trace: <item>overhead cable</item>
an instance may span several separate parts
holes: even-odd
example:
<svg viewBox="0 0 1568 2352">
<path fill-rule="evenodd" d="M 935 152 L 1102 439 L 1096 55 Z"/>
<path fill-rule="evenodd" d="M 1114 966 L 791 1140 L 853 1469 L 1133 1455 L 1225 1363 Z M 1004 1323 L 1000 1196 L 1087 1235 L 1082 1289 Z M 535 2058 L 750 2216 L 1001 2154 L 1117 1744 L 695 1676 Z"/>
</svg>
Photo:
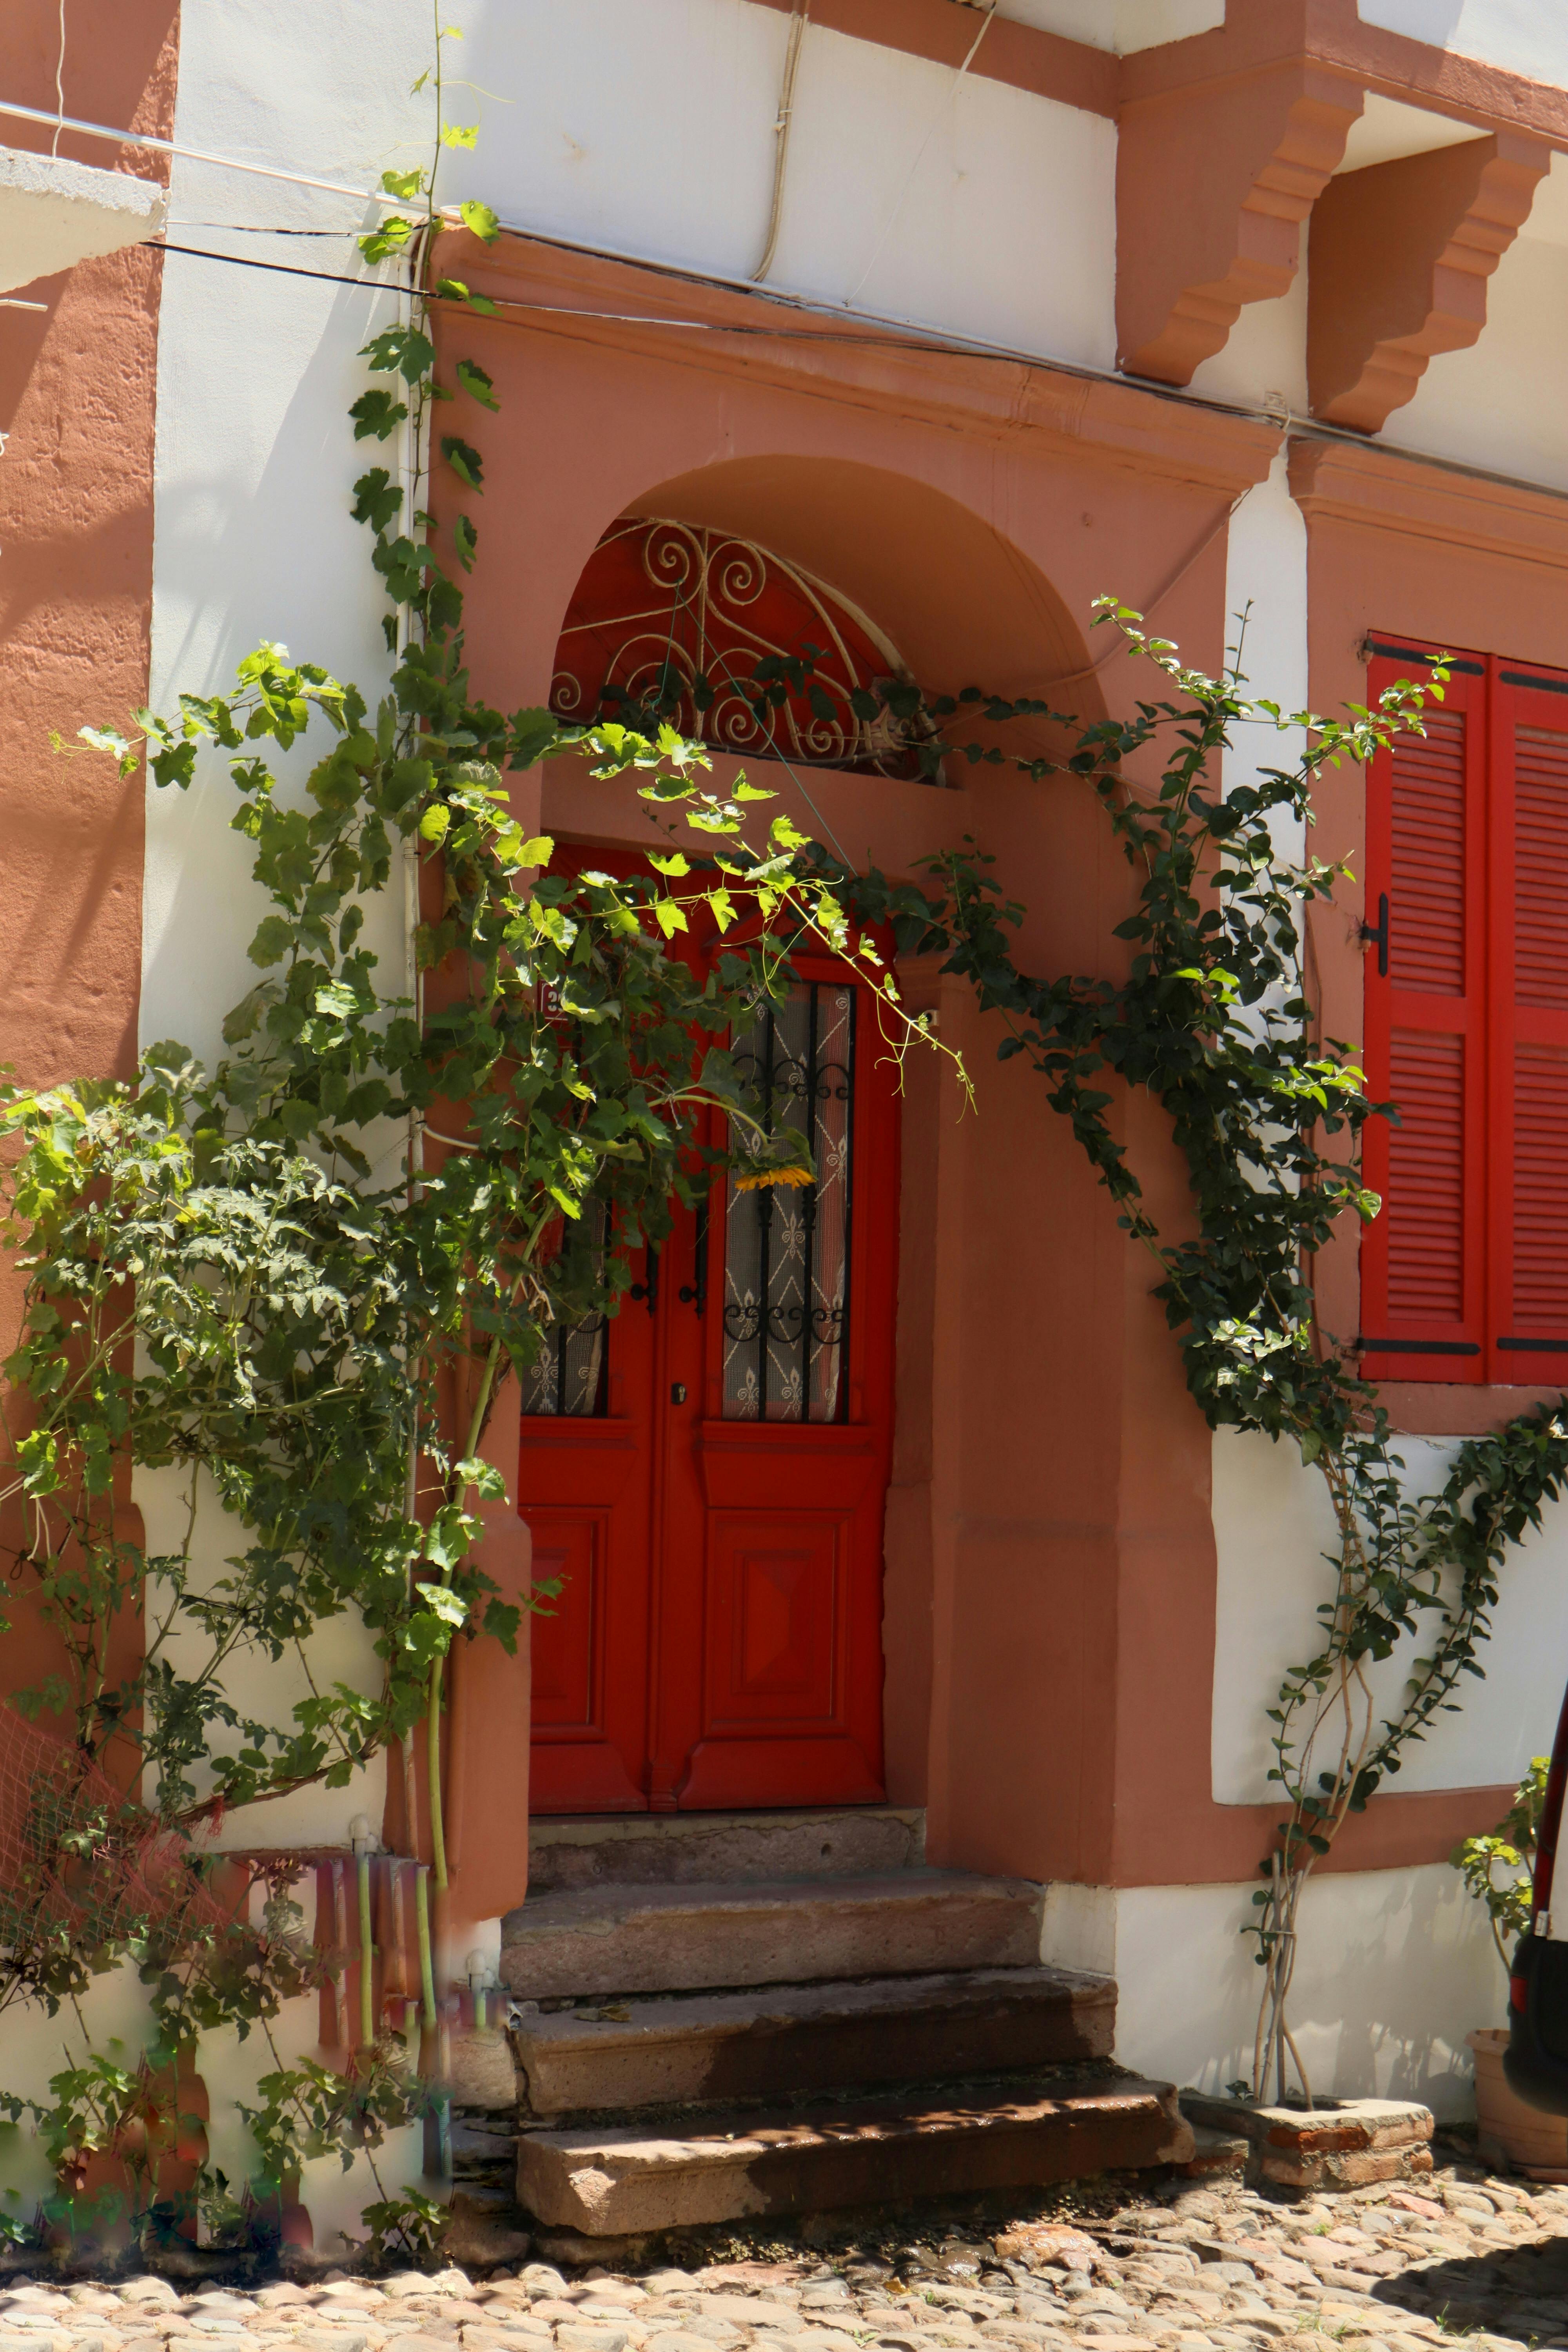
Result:
<svg viewBox="0 0 1568 2352">
<path fill-rule="evenodd" d="M 1084 362 L 920 329 L 863 312 L 854 314 L 877 332 L 855 332 L 837 323 L 845 315 L 837 306 L 815 306 L 797 297 L 785 303 L 766 289 L 752 289 L 758 298 L 826 321 L 820 329 L 757 323 L 735 323 L 544 303 L 514 297 L 488 296 L 499 315 L 487 323 L 526 327 L 531 317 L 673 330 L 725 338 L 839 346 L 918 354 L 948 353 L 1118 386 L 1173 404 L 1273 426 L 1292 437 L 1337 442 L 1505 488 L 1568 498 L 1563 488 L 1393 442 L 1370 439 L 1359 432 L 1297 413 L 1277 394 L 1268 393 L 1256 402 L 1232 400 Z M 231 255 L 152 239 L 148 247 L 234 266 L 381 292 L 404 291 L 395 281 L 311 269 L 300 264 L 263 261 L 250 255 Z M 703 284 L 739 285 L 745 281 L 705 278 L 662 264 L 643 261 L 639 266 Z M 574 251 L 601 251 L 525 229 L 515 233 Z M 467 309 L 464 298 L 426 292 L 432 309 Z M 635 257 L 611 252 L 603 257 L 625 260 Z"/>
</svg>

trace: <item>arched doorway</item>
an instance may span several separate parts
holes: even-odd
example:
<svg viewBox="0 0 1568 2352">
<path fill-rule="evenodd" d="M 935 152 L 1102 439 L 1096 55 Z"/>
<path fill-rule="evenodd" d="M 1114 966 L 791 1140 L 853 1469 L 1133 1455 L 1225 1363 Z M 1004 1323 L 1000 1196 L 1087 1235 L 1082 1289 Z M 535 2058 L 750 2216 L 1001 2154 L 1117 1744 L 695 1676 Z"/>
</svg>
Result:
<svg viewBox="0 0 1568 2352">
<path fill-rule="evenodd" d="M 533 1810 L 552 1813 L 875 1802 L 882 1797 L 881 1538 L 891 1450 L 898 1182 L 898 1098 L 867 986 L 854 971 L 827 956 L 798 960 L 790 998 L 733 1042 L 768 1118 L 808 1131 L 818 1181 L 797 1191 L 721 1186 L 640 1261 L 631 1300 L 610 1323 L 562 1333 L 524 1384 L 519 1496 L 532 1534 L 535 1578 L 561 1580 L 560 1598 L 533 1626 Z M 864 773 L 911 778 L 921 768 L 916 737 L 884 716 L 866 689 L 903 668 L 886 635 L 820 581 L 734 534 L 640 517 L 615 524 L 590 559 L 563 624 L 552 698 L 563 716 L 667 717 L 721 750 Z"/>
</svg>

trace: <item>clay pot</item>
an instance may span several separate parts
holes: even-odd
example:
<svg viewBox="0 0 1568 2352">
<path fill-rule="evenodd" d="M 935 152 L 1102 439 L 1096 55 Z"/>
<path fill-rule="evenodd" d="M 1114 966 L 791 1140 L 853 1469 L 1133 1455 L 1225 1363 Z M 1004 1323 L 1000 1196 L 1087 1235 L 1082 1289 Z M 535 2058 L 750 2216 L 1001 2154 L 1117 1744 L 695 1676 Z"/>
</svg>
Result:
<svg viewBox="0 0 1568 2352">
<path fill-rule="evenodd" d="M 1505 2162 L 1531 2179 L 1568 2182 L 1568 2117 L 1542 2114 L 1521 2100 L 1507 2083 L 1502 2060 L 1510 2037 L 1504 2027 L 1471 2031 L 1466 2041 L 1474 2056 L 1479 2147 L 1481 2157 L 1491 2163 Z"/>
</svg>

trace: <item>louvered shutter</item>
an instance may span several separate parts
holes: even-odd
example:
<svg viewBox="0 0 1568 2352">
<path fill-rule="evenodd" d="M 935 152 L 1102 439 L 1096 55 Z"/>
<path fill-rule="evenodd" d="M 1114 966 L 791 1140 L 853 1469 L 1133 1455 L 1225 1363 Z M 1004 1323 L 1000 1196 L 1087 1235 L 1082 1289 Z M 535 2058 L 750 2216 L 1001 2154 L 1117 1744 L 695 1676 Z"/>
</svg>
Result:
<svg viewBox="0 0 1568 2352">
<path fill-rule="evenodd" d="M 1364 1178 L 1384 1204 L 1362 1241 L 1362 1349 L 1364 1370 L 1374 1377 L 1474 1381 L 1484 1378 L 1486 1231 L 1486 674 L 1481 659 L 1458 658 L 1442 702 L 1428 705 L 1425 735 L 1403 735 L 1368 768 L 1365 923 L 1373 935 L 1365 954 L 1365 1059 L 1370 1094 L 1400 1106 L 1400 1124 L 1373 1120 L 1365 1131 Z M 1369 700 L 1401 678 L 1422 678 L 1431 656 L 1417 646 L 1378 645 L 1370 667 Z"/>
<path fill-rule="evenodd" d="M 1509 1383 L 1568 1381 L 1568 677 L 1500 661 L 1495 665 L 1491 743 L 1493 968 L 1490 1097 L 1491 1188 L 1490 1377 Z"/>
</svg>

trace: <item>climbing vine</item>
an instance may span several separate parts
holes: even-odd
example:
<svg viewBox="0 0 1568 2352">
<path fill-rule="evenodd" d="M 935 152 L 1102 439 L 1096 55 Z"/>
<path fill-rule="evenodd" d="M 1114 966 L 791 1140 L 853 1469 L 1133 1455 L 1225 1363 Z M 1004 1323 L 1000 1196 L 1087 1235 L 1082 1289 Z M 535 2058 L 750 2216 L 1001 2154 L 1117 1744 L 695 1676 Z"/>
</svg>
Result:
<svg viewBox="0 0 1568 2352">
<path fill-rule="evenodd" d="M 1023 916 L 973 851 L 934 859 L 925 892 L 840 877 L 863 910 L 891 922 L 900 949 L 940 953 L 1005 1026 L 999 1055 L 1026 1056 L 1115 1202 L 1122 1227 L 1151 1252 L 1191 1392 L 1209 1421 L 1291 1442 L 1325 1479 L 1338 1534 L 1333 1595 L 1320 1607 L 1320 1646 L 1285 1676 L 1270 1710 L 1273 1782 L 1288 1804 L 1248 1925 L 1265 1973 L 1250 2087 L 1285 2096 L 1289 2063 L 1310 2104 L 1312 2093 L 1287 2021 L 1300 1896 L 1313 1866 L 1476 1675 L 1504 1559 L 1568 1478 L 1568 1398 L 1514 1418 L 1494 1434 L 1464 1442 L 1436 1494 L 1411 1495 L 1377 1390 L 1354 1371 L 1351 1339 L 1324 1331 L 1316 1311 L 1313 1264 L 1342 1215 L 1371 1220 L 1382 1205 L 1361 1183 L 1358 1144 L 1368 1118 L 1398 1111 L 1370 1100 L 1348 1046 L 1321 1037 L 1302 971 L 1304 911 L 1329 897 L 1342 869 L 1281 856 L 1278 820 L 1310 824 L 1312 784 L 1326 766 L 1369 758 L 1402 730 L 1420 730 L 1426 696 L 1441 696 L 1447 673 L 1386 691 L 1377 707 L 1334 722 L 1248 698 L 1238 663 L 1218 678 L 1182 665 L 1174 646 L 1144 634 L 1139 615 L 1106 598 L 1098 612 L 1169 684 L 1127 719 L 1077 731 L 1062 757 L 1016 761 L 1035 779 L 1054 775 L 1093 790 L 1140 882 L 1137 908 L 1116 930 L 1131 949 L 1126 979 L 1034 979 L 1018 969 L 1009 940 Z M 1161 1235 L 1112 1122 L 1118 1097 L 1106 1082 L 1149 1090 L 1167 1111 L 1190 1177 L 1194 1232 L 1176 1241 Z M 924 704 L 938 752 L 974 761 L 1003 758 L 994 743 L 956 740 L 952 721 L 967 714 L 1000 725 L 1026 717 L 1074 727 L 1041 704 L 972 694 Z M 1238 728 L 1304 729 L 1309 748 L 1297 762 L 1225 789 L 1222 762 Z M 1426 1624 L 1435 1627 L 1393 1714 L 1381 1716 L 1366 1671 Z M 1133 755 L 1167 745 L 1158 784 L 1131 782 Z"/>
<path fill-rule="evenodd" d="M 362 240 L 367 261 L 413 251 L 408 314 L 366 347 L 374 384 L 353 410 L 359 439 L 405 437 L 402 467 L 370 467 L 353 490 L 388 596 L 389 683 L 379 701 L 272 644 L 246 657 L 227 694 L 181 694 L 176 713 L 83 730 L 87 745 L 161 790 L 189 788 L 204 751 L 224 759 L 267 911 L 248 945 L 258 980 L 223 1022 L 224 1054 L 209 1070 L 178 1042 L 152 1046 L 133 1080 L 0 1088 L 5 1233 L 26 1278 L 20 1333 L 4 1368 L 12 1391 L 4 1504 L 13 1601 L 48 1633 L 58 1664 L 11 1701 L 39 1729 L 9 1749 L 0 1820 L 18 1851 L 0 1881 L 0 2001 L 82 2012 L 94 1976 L 129 1962 L 146 1985 L 152 2025 L 139 2064 L 68 2063 L 44 2099 L 8 2095 L 4 2112 L 33 2119 L 59 2180 L 45 2221 L 84 2227 L 95 2166 L 117 2167 L 140 2229 L 176 2206 L 178 2074 L 203 2031 L 258 2029 L 276 2060 L 246 2117 L 258 2157 L 252 2212 L 271 2211 L 302 2158 L 366 2152 L 378 2186 L 365 2223 L 385 2245 L 425 2242 L 429 2200 L 381 2180 L 374 2151 L 442 2097 L 427 1899 L 447 1883 L 441 1717 L 453 1643 L 484 1637 L 515 1648 L 521 1607 L 484 1569 L 482 1506 L 507 1491 L 483 1444 L 494 1397 L 560 1326 L 616 1311 L 630 1257 L 726 1167 L 747 1187 L 813 1181 L 807 1142 L 749 1094 L 728 1042 L 787 991 L 797 940 L 856 960 L 874 987 L 894 1051 L 919 1038 L 871 942 L 801 834 L 743 782 L 723 797 L 701 788 L 705 754 L 667 727 L 563 726 L 543 710 L 499 711 L 474 696 L 464 660 L 460 584 L 479 534 L 459 511 L 438 543 L 423 496 L 425 423 L 439 399 L 428 301 L 486 308 L 454 280 L 426 295 L 423 251 L 437 225 L 432 173 L 387 174 L 390 195 L 424 201 Z M 422 1725 L 427 1765 L 419 1916 L 423 2017 L 369 2015 L 369 1936 L 361 1942 L 363 2030 L 342 2067 L 285 2063 L 271 2033 L 284 2000 L 332 1985 L 353 1952 L 306 1942 L 289 1869 L 217 1864 L 202 1840 L 226 1810 L 350 1782 L 379 1753 L 403 1757 Z M 515 823 L 504 778 L 563 748 L 630 783 L 701 853 L 658 850 L 643 874 L 550 869 L 554 845 Z M 367 1688 L 311 1678 L 310 1636 L 352 1611 L 372 1637 L 379 1671 Z M 251 1661 L 292 1664 L 308 1693 L 278 1722 L 236 1702 L 238 1672 Z M 129 1506 L 132 1474 L 159 1474 L 178 1498 L 177 1533 L 149 1550 Z M 375 918 L 405 882 L 412 986 Z M 481 455 L 453 435 L 439 446 L 451 481 L 480 489 Z M 488 409 L 496 396 L 479 362 L 458 359 L 454 381 Z M 204 2174 L 184 2197 L 210 2217 L 227 2189 Z M 468 226 L 493 240 L 494 216 L 468 205 Z"/>
<path fill-rule="evenodd" d="M 397 206 L 361 244 L 367 261 L 408 260 L 405 312 L 365 347 L 373 384 L 353 404 L 355 437 L 386 452 L 353 486 L 385 595 L 390 679 L 378 699 L 269 644 L 241 663 L 233 689 L 84 736 L 155 789 L 187 789 L 204 752 L 224 757 L 267 911 L 249 947 L 258 979 L 227 1017 L 213 1069 L 174 1042 L 152 1047 L 134 1080 L 4 1090 L 5 1229 L 27 1279 L 11 1382 L 5 1527 L 14 1594 L 50 1634 L 60 1664 L 12 1702 L 34 1728 L 19 1765 L 26 1851 L 0 1893 L 0 2000 L 80 2010 L 95 1975 L 129 1962 L 146 1984 L 153 2030 L 133 2068 L 92 2054 L 6 2111 L 37 2125 L 60 2185 L 45 2218 L 75 2227 L 98 2158 L 120 2165 L 139 2221 L 174 2210 L 161 2177 L 177 2145 L 178 2073 L 201 2032 L 228 2022 L 269 2035 L 283 2003 L 331 1981 L 345 1955 L 308 1943 L 282 1868 L 223 1874 L 201 1842 L 226 1808 L 349 1782 L 373 1758 L 426 1741 L 427 1874 L 446 1879 L 440 1720 L 454 1642 L 516 1639 L 521 1607 L 484 1570 L 482 1505 L 505 1492 L 483 1445 L 495 1395 L 560 1326 L 617 1311 L 630 1256 L 730 1165 L 749 1184 L 811 1181 L 805 1139 L 767 1127 L 726 1043 L 785 987 L 803 937 L 863 963 L 894 1051 L 922 1038 L 871 943 L 889 926 L 900 952 L 940 955 L 1046 1085 L 1153 1273 L 1194 1397 L 1208 1419 L 1291 1443 L 1327 1482 L 1339 1542 L 1319 1648 L 1278 1693 L 1272 1773 L 1288 1813 L 1255 1901 L 1263 1989 L 1252 2088 L 1286 2088 L 1289 1995 L 1301 1892 L 1315 1864 L 1479 1667 L 1503 1559 L 1568 1475 L 1568 1410 L 1538 1411 L 1462 1447 L 1436 1495 L 1409 1495 L 1383 1407 L 1315 1312 L 1312 1264 L 1343 1216 L 1373 1217 L 1357 1145 L 1373 1106 L 1348 1048 L 1321 1037 L 1303 978 L 1302 914 L 1334 888 L 1336 869 L 1279 851 L 1280 821 L 1308 819 L 1314 778 L 1420 724 L 1427 688 L 1396 687 L 1374 709 L 1329 722 L 1248 699 L 1239 667 L 1210 678 L 1113 602 L 1100 613 L 1163 681 L 1129 718 L 1084 728 L 1037 700 L 925 695 L 904 678 L 858 690 L 856 715 L 899 730 L 924 772 L 1013 757 L 992 730 L 1042 721 L 1063 748 L 1016 761 L 1036 782 L 1095 795 L 1138 880 L 1124 978 L 1029 976 L 1012 953 L 1021 913 L 975 846 L 932 860 L 919 886 L 849 871 L 742 782 L 722 796 L 703 786 L 704 755 L 654 709 L 579 726 L 484 703 L 465 667 L 462 577 L 476 559 L 483 452 L 433 423 L 456 393 L 494 412 L 496 386 L 474 357 L 437 372 L 433 306 L 460 321 L 494 307 L 459 278 L 429 279 L 439 153 L 474 135 L 440 119 L 443 33 L 436 49 L 436 163 L 384 181 Z M 369 2153 L 439 2096 L 428 1971 L 418 2050 L 382 2017 L 341 2069 L 276 2063 L 247 2116 L 258 2154 L 258 2211 L 303 2155 Z M 514 821 L 506 779 L 564 749 L 642 794 L 662 843 L 637 876 L 573 866 Z M 1120 1091 L 1138 1087 L 1164 1107 L 1191 1178 L 1190 1231 L 1161 1233 L 1115 1127 Z M 374 1688 L 310 1681 L 310 1635 L 352 1611 L 375 1644 Z M 1306 728 L 1303 757 L 1227 790 L 1220 766 L 1237 727 Z M 243 1660 L 294 1663 L 308 1688 L 283 1722 L 251 1716 L 231 1696 Z M 149 1551 L 129 1507 L 132 1473 L 160 1473 L 180 1497 L 180 1533 Z M 426 2245 L 433 2209 L 380 2180 L 366 2223 L 385 2244 Z M 1380 1718 L 1366 1672 L 1423 1624 L 1436 1629 L 1395 1713 Z M 735 681 L 762 715 L 810 685 L 810 652 Z M 412 975 L 384 969 L 386 908 L 405 891 Z M 192 2196 L 229 2227 L 226 2184 L 200 2177 Z M 500 232 L 485 205 L 460 210 L 481 246 Z M 426 504 L 434 437 L 445 521 Z"/>
</svg>

